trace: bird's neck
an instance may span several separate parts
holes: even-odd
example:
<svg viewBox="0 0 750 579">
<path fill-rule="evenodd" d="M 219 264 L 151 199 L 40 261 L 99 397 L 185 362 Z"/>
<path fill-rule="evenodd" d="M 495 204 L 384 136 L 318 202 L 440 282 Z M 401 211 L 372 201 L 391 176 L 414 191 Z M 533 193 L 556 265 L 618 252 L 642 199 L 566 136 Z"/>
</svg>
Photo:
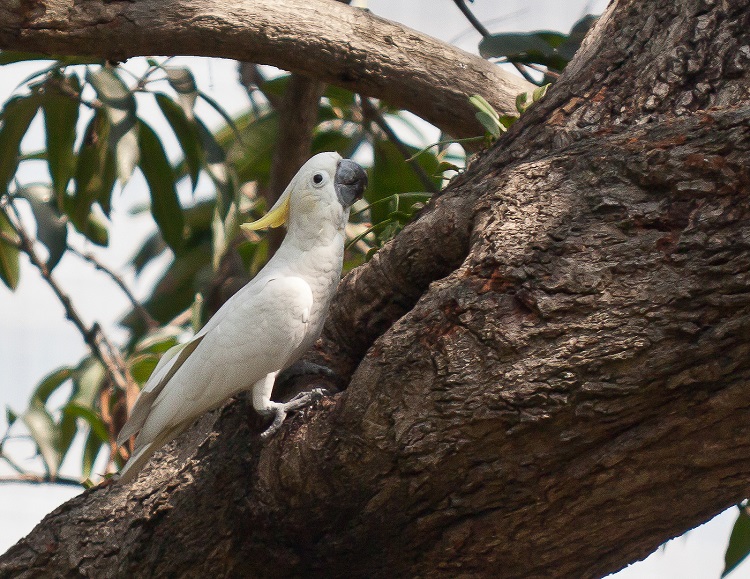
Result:
<svg viewBox="0 0 750 579">
<path fill-rule="evenodd" d="M 342 265 L 345 235 L 344 229 L 348 219 L 349 210 L 343 210 L 339 205 L 336 215 L 302 215 L 289 220 L 289 227 L 282 243 L 269 264 L 273 270 L 302 276 L 314 285 L 338 282 Z"/>
</svg>

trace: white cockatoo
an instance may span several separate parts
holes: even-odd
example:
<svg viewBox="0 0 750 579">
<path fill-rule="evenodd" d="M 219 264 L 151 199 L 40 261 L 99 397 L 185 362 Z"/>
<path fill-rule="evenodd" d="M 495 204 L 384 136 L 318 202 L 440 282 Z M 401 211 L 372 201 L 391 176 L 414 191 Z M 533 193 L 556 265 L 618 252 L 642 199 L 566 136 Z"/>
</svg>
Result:
<svg viewBox="0 0 750 579">
<path fill-rule="evenodd" d="M 270 211 L 258 221 L 242 225 L 246 231 L 287 224 L 287 234 L 274 256 L 254 278 L 223 305 L 202 329 L 186 344 L 176 346 L 165 353 L 141 392 L 129 419 L 119 434 L 117 443 L 122 445 L 137 432 L 133 453 L 121 472 L 121 482 L 132 479 L 155 451 L 178 435 L 203 413 L 218 407 L 229 398 L 244 390 L 252 390 L 253 407 L 261 414 L 274 416 L 273 424 L 262 434 L 267 436 L 280 426 L 288 411 L 304 407 L 313 397 L 309 391 L 284 404 L 270 400 L 276 375 L 300 358 L 319 336 L 342 270 L 346 226 L 352 203 L 362 195 L 367 181 L 366 173 L 359 165 L 332 152 L 316 154 L 299 171 Z"/>
</svg>

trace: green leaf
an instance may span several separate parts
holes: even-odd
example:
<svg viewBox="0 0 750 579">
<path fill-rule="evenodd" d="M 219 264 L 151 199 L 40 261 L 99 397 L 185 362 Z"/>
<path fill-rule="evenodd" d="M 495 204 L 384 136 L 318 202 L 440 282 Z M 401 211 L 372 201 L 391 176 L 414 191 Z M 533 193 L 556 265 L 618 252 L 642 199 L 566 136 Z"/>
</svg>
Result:
<svg viewBox="0 0 750 579">
<path fill-rule="evenodd" d="M 80 95 L 81 87 L 77 75 L 66 77 L 58 77 L 49 82 L 45 83 L 45 93 L 42 104 L 44 115 L 48 165 L 59 207 L 62 207 L 62 201 L 67 189 L 68 183 L 74 174 L 76 162 L 74 147 L 76 138 L 76 128 L 80 104 L 78 99 L 71 96 L 70 92 Z M 64 93 L 62 86 L 67 87 Z"/>
<path fill-rule="evenodd" d="M 108 440 L 109 434 L 106 426 L 99 415 L 90 408 L 74 403 L 68 403 L 62 409 L 62 413 L 73 417 L 83 419 L 101 440 Z"/>
<path fill-rule="evenodd" d="M 233 173 L 228 165 L 225 150 L 214 136 L 202 122 L 198 120 L 197 125 L 199 136 L 205 156 L 205 163 L 206 169 L 217 189 L 217 202 L 220 216 L 225 217 L 231 206 L 236 201 L 237 188 Z M 247 151 L 252 155 L 252 144 Z"/>
<path fill-rule="evenodd" d="M 497 112 L 481 95 L 476 94 L 469 97 L 469 101 L 478 111 L 483 112 L 488 116 L 495 119 L 499 119 L 499 115 Z"/>
<path fill-rule="evenodd" d="M 103 67 L 94 72 L 87 71 L 86 78 L 96 91 L 99 98 L 104 104 L 104 109 L 110 121 L 109 144 L 115 154 L 117 173 L 122 185 L 128 181 L 138 163 L 140 155 L 138 133 L 138 124 L 136 114 L 136 101 L 133 93 L 112 68 Z"/>
<path fill-rule="evenodd" d="M 106 376 L 106 372 L 103 365 L 96 359 L 92 357 L 86 357 L 73 372 L 74 386 L 69 402 L 89 408 L 93 408 L 103 385 Z"/>
<path fill-rule="evenodd" d="M 382 203 L 377 202 L 396 193 L 405 193 L 423 190 L 424 186 L 410 165 L 406 163 L 402 154 L 396 146 L 389 141 L 381 140 L 374 143 L 374 162 L 370 175 L 370 179 L 365 198 L 371 205 L 371 212 L 372 222 L 374 226 L 389 220 L 389 216 L 396 208 L 411 214 L 411 208 L 418 201 L 411 197 L 402 199 L 392 198 L 392 202 Z M 437 171 L 439 162 L 433 153 L 429 151 L 417 157 L 417 161 L 427 175 L 434 175 Z M 408 146 L 410 153 L 417 153 L 418 149 Z M 435 185 L 439 187 L 439 179 L 433 179 Z"/>
<path fill-rule="evenodd" d="M 47 375 L 37 387 L 32 395 L 32 403 L 35 399 L 40 405 L 45 405 L 50 395 L 72 377 L 73 369 L 69 367 L 62 367 Z"/>
<path fill-rule="evenodd" d="M 328 151 L 337 151 L 345 158 L 350 158 L 354 153 L 364 138 L 362 131 L 358 131 L 354 134 L 350 134 L 337 130 L 326 130 L 322 131 L 316 131 L 313 138 L 312 147 L 312 154 Z"/>
<path fill-rule="evenodd" d="M 178 326 L 164 326 L 159 328 L 142 339 L 135 345 L 135 351 L 140 353 L 157 354 L 165 352 L 179 343 L 179 338 L 185 330 Z"/>
<path fill-rule="evenodd" d="M 509 115 L 501 115 L 498 121 L 501 127 L 501 130 L 509 129 L 513 124 L 519 120 L 519 116 Z"/>
<path fill-rule="evenodd" d="M 18 416 L 10 407 L 6 407 L 6 420 L 8 424 L 8 427 L 12 426 L 18 418 Z"/>
<path fill-rule="evenodd" d="M 324 94 L 332 106 L 342 109 L 350 109 L 355 106 L 356 102 L 354 93 L 346 89 L 332 85 L 328 85 Z"/>
<path fill-rule="evenodd" d="M 140 384 L 145 384 L 159 361 L 159 356 L 155 354 L 143 354 L 133 358 L 130 363 L 130 372 L 134 379 Z"/>
<path fill-rule="evenodd" d="M 65 218 L 59 213 L 57 205 L 53 198 L 52 189 L 47 185 L 37 185 L 24 186 L 17 191 L 17 195 L 26 199 L 30 204 L 37 226 L 37 239 L 47 248 L 49 255 L 46 265 L 51 272 L 58 263 L 67 249 L 67 223 Z"/>
<path fill-rule="evenodd" d="M 63 66 L 81 64 L 93 64 L 102 63 L 102 59 L 94 57 L 74 56 L 65 56 L 26 52 L 9 50 L 0 52 L 0 66 L 11 64 L 18 62 L 31 61 L 48 61 L 52 60 L 57 61 L 58 66 Z"/>
<path fill-rule="evenodd" d="M 441 174 L 448 171 L 462 172 L 463 168 L 458 166 L 453 163 L 446 161 L 441 161 L 438 166 L 437 172 Z"/>
<path fill-rule="evenodd" d="M 0 115 L 1 124 L 0 131 L 0 194 L 6 192 L 9 184 L 15 173 L 18 166 L 21 142 L 38 110 L 41 103 L 39 95 L 35 92 L 27 96 L 11 98 L 5 105 Z"/>
<path fill-rule="evenodd" d="M 479 45 L 480 54 L 485 58 L 498 58 L 503 57 L 512 62 L 533 63 L 541 64 L 557 70 L 562 70 L 568 62 L 559 53 L 556 48 L 562 45 L 568 37 L 560 33 L 548 31 L 538 31 L 527 33 L 502 33 L 483 38 Z"/>
<path fill-rule="evenodd" d="M 160 280 L 158 281 L 150 299 L 145 304 L 147 309 L 155 319 L 161 323 L 166 323 L 188 308 L 193 302 L 196 291 L 196 280 L 204 271 L 207 278 L 212 272 L 211 262 L 212 254 L 210 245 L 206 243 L 184 250 L 174 260 Z"/>
<path fill-rule="evenodd" d="M 86 238 L 97 245 L 104 246 L 108 245 L 109 238 L 106 224 L 96 215 L 94 213 L 90 213 L 87 217 L 81 229 L 77 228 Z"/>
<path fill-rule="evenodd" d="M 0 237 L 0 278 L 10 290 L 15 290 L 19 282 L 20 276 L 20 272 L 19 249 L 14 245 L 8 243 Z M 6 216 L 4 212 L 0 211 L 0 232 L 13 240 L 20 241 L 12 225 Z"/>
<path fill-rule="evenodd" d="M 106 443 L 106 439 L 101 439 L 97 434 L 94 429 L 90 429 L 85 441 L 84 450 L 82 458 L 82 474 L 84 479 L 90 478 L 93 470 L 94 463 L 102 447 Z"/>
<path fill-rule="evenodd" d="M 218 146 L 228 150 L 228 160 L 235 169 L 240 182 L 259 181 L 265 184 L 269 183 L 272 158 L 278 132 L 278 114 L 273 110 L 261 116 L 244 115 L 237 119 L 237 125 L 243 139 L 239 143 L 228 128 L 220 129 L 216 134 L 216 140 Z M 213 145 L 206 141 L 204 148 L 207 154 L 207 163 L 210 149 Z"/>
<path fill-rule="evenodd" d="M 532 94 L 532 102 L 536 102 L 542 99 L 546 95 L 547 91 L 552 84 L 548 83 L 535 89 Z"/>
<path fill-rule="evenodd" d="M 529 105 L 527 104 L 528 98 L 528 94 L 524 92 L 518 94 L 515 100 L 515 106 L 518 112 L 523 113 Z"/>
<path fill-rule="evenodd" d="M 178 100 L 186 118 L 190 119 L 194 119 L 194 106 L 199 93 L 196 84 L 194 77 L 190 69 L 183 67 L 162 67 L 167 75 L 168 82 L 177 93 Z"/>
<path fill-rule="evenodd" d="M 167 96 L 156 92 L 155 97 L 158 105 L 171 127 L 182 149 L 191 180 L 193 192 L 195 191 L 202 163 L 201 159 L 202 155 L 201 142 L 197 127 L 193 121 L 184 113 L 182 108 Z"/>
<path fill-rule="evenodd" d="M 740 506 L 738 517 L 731 532 L 725 556 L 725 565 L 721 577 L 725 577 L 741 563 L 750 553 L 750 516 L 747 511 L 747 507 Z"/>
<path fill-rule="evenodd" d="M 4 50 L 0 52 L 0 66 L 24 61 L 39 60 L 51 60 L 53 57 L 36 53 L 17 51 L 9 50 Z"/>
<path fill-rule="evenodd" d="M 111 127 L 108 117 L 104 112 L 98 110 L 85 129 L 83 141 L 78 157 L 74 181 L 74 193 L 72 197 L 68 196 L 63 197 L 63 206 L 78 230 L 86 235 L 91 206 L 97 200 L 105 213 L 109 212 L 111 195 L 116 179 L 116 168 L 114 155 L 108 144 Z"/>
<path fill-rule="evenodd" d="M 51 478 L 56 477 L 62 457 L 58 449 L 59 445 L 59 430 L 52 417 L 45 407 L 37 400 L 32 399 L 32 403 L 23 415 L 22 419 L 36 445 L 45 465 L 45 470 Z"/>
<path fill-rule="evenodd" d="M 239 141 L 242 142 L 243 138 L 231 116 L 228 113 L 219 103 L 208 95 L 199 90 L 198 95 L 218 113 L 225 121 L 228 127 L 230 127 Z"/>
<path fill-rule="evenodd" d="M 161 255 L 167 247 L 161 235 L 155 232 L 146 239 L 130 262 L 135 270 L 136 275 L 140 274 L 147 265 L 154 259 Z"/>
<path fill-rule="evenodd" d="M 269 101 L 281 99 L 284 95 L 287 89 L 291 74 L 283 74 L 273 79 L 264 81 L 259 85 L 259 89 Z"/>
<path fill-rule="evenodd" d="M 492 117 L 482 110 L 480 110 L 475 113 L 476 117 L 485 129 L 489 133 L 496 138 L 500 136 L 504 128 L 499 122 L 498 120 Z"/>
<path fill-rule="evenodd" d="M 151 208 L 153 216 L 167 244 L 176 252 L 183 244 L 184 218 L 176 190 L 174 172 L 161 143 L 155 132 L 144 121 L 139 121 L 139 144 L 143 154 L 139 165 L 149 186 L 151 197 Z"/>
</svg>

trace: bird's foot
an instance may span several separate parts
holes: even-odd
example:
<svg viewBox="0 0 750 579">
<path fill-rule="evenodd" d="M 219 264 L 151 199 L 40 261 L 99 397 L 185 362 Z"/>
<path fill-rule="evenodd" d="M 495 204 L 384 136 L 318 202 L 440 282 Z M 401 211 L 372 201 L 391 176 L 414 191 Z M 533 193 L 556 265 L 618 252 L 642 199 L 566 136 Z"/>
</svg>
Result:
<svg viewBox="0 0 750 579">
<path fill-rule="evenodd" d="M 299 394 L 287 402 L 283 403 L 278 403 L 272 402 L 268 413 L 274 413 L 274 418 L 272 424 L 264 431 L 260 434 L 261 438 L 268 438 L 278 430 L 285 419 L 288 412 L 299 410 L 322 399 L 326 393 L 325 389 L 317 388 L 304 392 Z"/>
</svg>

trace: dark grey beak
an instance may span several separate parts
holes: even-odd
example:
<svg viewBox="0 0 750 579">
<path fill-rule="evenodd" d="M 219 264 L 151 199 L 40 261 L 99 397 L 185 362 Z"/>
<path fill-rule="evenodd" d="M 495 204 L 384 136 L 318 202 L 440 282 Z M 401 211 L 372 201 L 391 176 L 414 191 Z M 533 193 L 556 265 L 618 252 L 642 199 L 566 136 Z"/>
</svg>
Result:
<svg viewBox="0 0 750 579">
<path fill-rule="evenodd" d="M 342 159 L 338 164 L 334 180 L 334 187 L 338 198 L 341 204 L 345 208 L 350 207 L 357 199 L 361 198 L 367 184 L 368 179 L 365 170 L 358 164 L 348 159 Z"/>
</svg>

